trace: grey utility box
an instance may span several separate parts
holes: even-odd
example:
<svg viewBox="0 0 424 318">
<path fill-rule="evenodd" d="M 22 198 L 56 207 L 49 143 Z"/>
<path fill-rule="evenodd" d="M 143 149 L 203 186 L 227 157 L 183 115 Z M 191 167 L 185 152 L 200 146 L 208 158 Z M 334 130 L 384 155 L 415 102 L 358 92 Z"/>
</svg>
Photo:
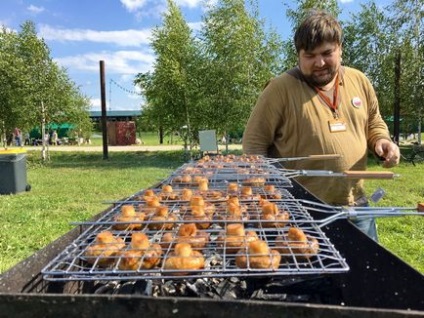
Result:
<svg viewBox="0 0 424 318">
<path fill-rule="evenodd" d="M 11 149 L 7 150 L 0 150 L 0 194 L 13 194 L 29 190 L 29 187 L 27 183 L 26 156 L 25 150 L 20 149 Z"/>
</svg>

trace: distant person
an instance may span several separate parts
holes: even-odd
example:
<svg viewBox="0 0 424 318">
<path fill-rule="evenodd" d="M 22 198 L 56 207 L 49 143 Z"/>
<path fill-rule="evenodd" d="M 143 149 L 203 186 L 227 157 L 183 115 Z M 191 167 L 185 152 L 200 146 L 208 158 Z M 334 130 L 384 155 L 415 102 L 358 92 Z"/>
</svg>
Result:
<svg viewBox="0 0 424 318">
<path fill-rule="evenodd" d="M 16 127 L 15 126 L 14 133 L 15 145 L 18 146 L 22 146 L 22 133 L 20 129 Z"/>
<path fill-rule="evenodd" d="M 350 170 L 366 170 L 368 150 L 379 156 L 383 162 L 383 167 L 392 167 L 399 163 L 400 153 L 398 146 L 392 142 L 388 128 L 381 116 L 376 94 L 368 78 L 358 70 L 341 65 L 342 57 L 342 28 L 335 18 L 323 11 L 314 11 L 301 23 L 294 36 L 294 43 L 298 58 L 298 66 L 269 81 L 252 111 L 243 135 L 243 153 L 276 158 L 302 157 L 312 155 L 335 154 L 341 155 L 340 159 L 315 161 L 308 160 L 288 162 L 285 167 L 298 170 L 327 170 L 339 172 Z M 328 204 L 339 206 L 368 206 L 368 201 L 362 179 L 303 177 L 295 179 L 317 197 Z M 374 218 L 365 218 L 352 221 L 355 225 L 377 241 L 376 225 Z"/>
<path fill-rule="evenodd" d="M 25 134 L 24 145 L 29 145 L 31 144 L 30 139 L 30 135 L 27 131 Z"/>
<path fill-rule="evenodd" d="M 78 132 L 77 138 L 78 144 L 78 146 L 82 145 L 84 143 L 84 139 L 83 134 L 81 128 Z"/>
<path fill-rule="evenodd" d="M 51 138 L 52 142 L 52 145 L 57 146 L 58 144 L 58 134 L 56 130 L 53 130 Z"/>
<path fill-rule="evenodd" d="M 50 136 L 48 132 L 47 131 L 44 135 L 44 144 L 46 145 L 50 145 Z"/>
</svg>

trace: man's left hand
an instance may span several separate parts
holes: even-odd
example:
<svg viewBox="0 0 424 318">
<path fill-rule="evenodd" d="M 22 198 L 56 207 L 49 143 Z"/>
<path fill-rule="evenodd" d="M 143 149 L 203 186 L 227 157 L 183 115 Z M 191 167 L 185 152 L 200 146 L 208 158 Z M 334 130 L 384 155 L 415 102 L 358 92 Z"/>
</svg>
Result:
<svg viewBox="0 0 424 318">
<path fill-rule="evenodd" d="M 386 139 L 380 139 L 376 142 L 374 150 L 377 155 L 384 159 L 383 163 L 383 167 L 388 168 L 390 168 L 399 164 L 400 156 L 400 151 L 398 146 L 394 143 L 393 142 Z"/>
</svg>

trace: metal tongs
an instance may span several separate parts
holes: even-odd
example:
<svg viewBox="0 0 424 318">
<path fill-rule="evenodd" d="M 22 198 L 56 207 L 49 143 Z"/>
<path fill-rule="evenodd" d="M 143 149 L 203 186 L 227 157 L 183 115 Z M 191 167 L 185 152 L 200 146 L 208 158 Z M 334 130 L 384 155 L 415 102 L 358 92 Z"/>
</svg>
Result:
<svg viewBox="0 0 424 318">
<path fill-rule="evenodd" d="M 388 217 L 411 216 L 424 216 L 424 209 L 422 203 L 415 207 L 366 207 L 344 206 L 332 206 L 311 201 L 305 200 L 297 200 L 307 206 L 307 210 L 323 213 L 332 214 L 324 219 L 314 220 L 314 222 L 320 227 L 326 226 L 336 220 L 345 219 L 357 219 L 373 217 Z"/>
</svg>

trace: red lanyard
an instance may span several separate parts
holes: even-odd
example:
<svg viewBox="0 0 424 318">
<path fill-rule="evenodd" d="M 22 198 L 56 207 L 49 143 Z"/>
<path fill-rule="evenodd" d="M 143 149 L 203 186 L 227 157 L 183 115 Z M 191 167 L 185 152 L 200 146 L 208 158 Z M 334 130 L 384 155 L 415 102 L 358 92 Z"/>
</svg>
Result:
<svg viewBox="0 0 424 318">
<path fill-rule="evenodd" d="M 319 96 L 323 99 L 326 104 L 331 108 L 335 117 L 337 117 L 338 97 L 339 83 L 338 78 L 338 74 L 337 74 L 334 86 L 333 97 L 333 101 L 331 101 L 329 97 L 320 91 L 318 88 L 314 87 Z"/>
</svg>

